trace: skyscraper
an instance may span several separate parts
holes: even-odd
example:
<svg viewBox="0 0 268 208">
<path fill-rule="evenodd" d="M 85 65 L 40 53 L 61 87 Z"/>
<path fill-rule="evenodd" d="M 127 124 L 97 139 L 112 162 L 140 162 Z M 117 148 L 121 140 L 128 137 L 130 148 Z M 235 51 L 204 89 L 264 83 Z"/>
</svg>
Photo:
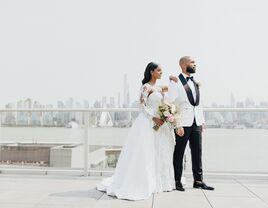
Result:
<svg viewBox="0 0 268 208">
<path fill-rule="evenodd" d="M 113 108 L 115 107 L 115 98 L 114 97 L 110 97 L 110 102 L 109 106 Z"/>
<path fill-rule="evenodd" d="M 66 101 L 66 108 L 74 108 L 74 98 L 68 98 L 70 99 Z M 75 113 L 73 112 L 68 112 L 68 122 L 73 121 L 71 120 L 75 118 Z"/>
<path fill-rule="evenodd" d="M 124 78 L 123 93 L 123 107 L 127 108 L 128 107 L 129 107 L 130 100 L 129 99 L 129 87 L 127 81 L 127 74 L 124 74 Z"/>
<path fill-rule="evenodd" d="M 107 106 L 107 97 L 106 96 L 102 96 L 102 108 L 106 108 Z"/>
<path fill-rule="evenodd" d="M 31 121 L 32 119 L 31 124 L 34 125 L 38 125 L 42 123 L 42 112 L 32 112 L 31 115 Z M 34 101 L 33 104 L 33 108 L 41 108 L 41 104 L 37 101 Z"/>
<path fill-rule="evenodd" d="M 120 93 L 119 91 L 118 94 L 118 99 L 117 104 L 118 106 L 116 107 L 120 108 L 121 106 Z"/>
<path fill-rule="evenodd" d="M 58 112 L 56 113 L 57 117 L 56 115 L 57 120 L 57 124 L 60 125 L 66 124 L 68 121 L 68 112 Z M 65 108 L 65 105 L 63 101 L 58 101 L 57 104 L 57 108 Z"/>
</svg>

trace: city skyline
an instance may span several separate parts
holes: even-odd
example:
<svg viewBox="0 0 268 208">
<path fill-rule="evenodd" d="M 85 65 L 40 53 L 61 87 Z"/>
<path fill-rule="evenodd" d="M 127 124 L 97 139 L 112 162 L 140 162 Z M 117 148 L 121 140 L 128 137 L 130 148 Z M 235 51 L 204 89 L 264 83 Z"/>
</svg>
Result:
<svg viewBox="0 0 268 208">
<path fill-rule="evenodd" d="M 19 109 L 22 105 L 26 108 L 29 108 L 29 102 L 32 103 L 31 108 L 35 106 L 37 108 L 45 108 L 54 107 L 63 108 L 65 107 L 64 102 L 66 102 L 66 106 L 68 106 L 73 109 L 75 105 L 77 108 L 100 107 L 130 107 L 134 105 L 138 102 L 139 94 L 137 94 L 136 99 L 130 99 L 130 89 L 131 85 L 128 81 L 128 76 L 124 73 L 121 85 L 123 87 L 120 89 L 118 89 L 117 93 L 113 93 L 113 95 L 101 95 L 95 100 L 91 100 L 86 98 L 68 97 L 62 100 L 58 99 L 49 102 L 45 100 L 40 101 L 40 100 L 34 98 L 28 97 L 6 102 L 4 104 L 4 100 L 2 100 L 3 106 L 0 106 L 0 108 L 8 107 L 9 108 L 15 108 L 16 102 Z M 252 98 L 248 97 L 238 100 L 236 96 L 231 92 L 228 100 L 224 103 L 220 103 L 216 101 L 212 101 L 211 103 L 202 103 L 206 107 L 245 107 L 241 103 L 245 103 L 246 107 L 250 107 L 246 103 L 250 103 L 252 107 L 257 106 L 268 107 L 268 100 L 266 101 L 264 100 L 256 101 Z M 23 100 L 26 104 L 19 104 L 23 102 Z M 74 102 L 75 99 L 75 103 L 71 104 L 69 102 Z"/>
<path fill-rule="evenodd" d="M 83 112 L 27 112 L 5 112 L 1 117 L 0 126 L 10 126 L 14 127 L 23 126 L 30 126 L 59 127 L 76 128 L 85 124 L 84 116 Z M 267 117 L 267 113 L 253 112 L 205 112 L 206 124 L 209 128 L 261 128 L 268 129 Z M 89 123 L 90 127 L 130 127 L 137 116 L 139 112 L 105 112 L 90 112 Z M 257 104 L 251 99 L 247 99 L 244 101 L 236 101 L 234 95 L 231 95 L 229 106 L 224 106 L 214 103 L 210 106 L 215 108 L 219 107 L 258 108 L 268 108 L 268 102 L 265 102 Z M 29 99 L 21 100 L 16 103 L 9 103 L 5 108 L 25 108 L 29 109 L 36 108 L 53 108 L 53 104 L 48 104 L 44 105 L 37 101 Z M 88 101 L 84 100 L 82 103 L 70 97 L 67 101 L 58 101 L 56 107 L 64 109 L 65 108 L 71 109 L 76 108 L 87 108 L 91 107 Z M 92 107 L 99 108 L 111 108 L 118 107 L 115 103 L 115 98 L 113 97 L 108 98 L 104 96 L 101 101 L 95 101 Z M 124 99 L 122 107 L 137 107 L 139 106 L 137 102 L 131 103 L 124 102 L 128 99 Z M 77 127 L 72 127 L 74 125 Z"/>
<path fill-rule="evenodd" d="M 53 103 L 41 103 L 40 101 L 30 98 L 23 99 L 19 99 L 13 102 L 8 102 L 1 108 L 59 108 L 86 108 L 90 107 L 103 108 L 116 108 L 133 107 L 138 107 L 137 103 L 139 102 L 138 99 L 131 102 L 129 99 L 127 103 L 122 102 L 121 104 L 120 99 L 121 96 L 119 92 L 119 97 L 109 96 L 102 96 L 96 100 L 90 101 L 86 99 L 82 99 L 78 100 L 72 97 L 62 100 L 58 100 Z M 242 100 L 237 100 L 233 94 L 231 93 L 228 104 L 213 102 L 207 105 L 204 105 L 204 107 L 231 107 L 235 108 L 235 107 L 239 108 L 256 107 L 268 107 L 268 101 L 255 102 L 252 98 L 246 98 Z"/>
</svg>

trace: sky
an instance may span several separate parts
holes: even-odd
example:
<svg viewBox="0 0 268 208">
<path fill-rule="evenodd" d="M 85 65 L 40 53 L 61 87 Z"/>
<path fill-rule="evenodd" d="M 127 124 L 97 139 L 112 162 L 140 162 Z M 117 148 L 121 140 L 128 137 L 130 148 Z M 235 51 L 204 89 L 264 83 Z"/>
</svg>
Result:
<svg viewBox="0 0 268 208">
<path fill-rule="evenodd" d="M 36 0 L 0 0 L 0 70 L 1 74 L 0 89 L 0 107 L 9 102 L 15 102 L 21 99 L 31 98 L 45 104 L 67 99 L 72 97 L 78 100 L 87 99 L 91 104 L 96 100 L 101 100 L 102 96 L 117 96 L 118 92 L 123 93 L 123 76 L 127 73 L 129 84 L 131 102 L 137 99 L 144 71 L 148 62 L 153 61 L 159 63 L 163 70 L 163 78 L 158 82 L 161 86 L 168 84 L 168 76 L 172 74 L 176 75 L 180 73 L 178 63 L 180 56 L 189 55 L 196 59 L 197 67 L 196 80 L 201 83 L 204 104 L 215 102 L 219 104 L 229 104 L 232 92 L 237 101 L 251 98 L 257 103 L 263 101 L 268 102 L 267 84 L 268 66 L 267 58 L 268 42 L 267 12 L 268 4 L 266 0 L 164 0 L 137 0 L 133 1 L 121 0 L 71 0 L 48 0 L 44 1 Z"/>
</svg>

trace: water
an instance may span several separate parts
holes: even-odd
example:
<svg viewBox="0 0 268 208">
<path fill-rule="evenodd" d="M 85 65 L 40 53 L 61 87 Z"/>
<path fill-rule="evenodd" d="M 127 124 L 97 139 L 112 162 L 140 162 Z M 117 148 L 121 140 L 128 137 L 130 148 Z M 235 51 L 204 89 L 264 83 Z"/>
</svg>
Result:
<svg viewBox="0 0 268 208">
<path fill-rule="evenodd" d="M 264 172 L 268 173 L 268 130 L 262 129 L 207 129 L 203 137 L 203 145 L 204 169 L 212 171 L 223 171 L 246 172 Z"/>
<path fill-rule="evenodd" d="M 206 129 L 203 135 L 203 161 L 204 170 L 209 171 L 220 171 L 243 172 L 263 172 L 268 173 L 268 130 L 260 129 Z M 2 127 L 0 130 L 0 142 L 10 142 L 59 143 L 83 143 L 84 129 L 80 128 L 76 129 L 58 128 L 25 128 Z M 89 141 L 90 145 L 122 146 L 127 135 L 128 129 L 126 128 L 90 128 L 89 131 L 90 136 Z M 187 163 L 187 170 L 191 171 L 190 160 L 189 147 L 186 152 L 188 162 Z"/>
<path fill-rule="evenodd" d="M 34 128 L 30 127 L 2 127 L 0 130 L 0 142 L 9 142 L 44 143 L 83 143 L 84 133 L 84 128 L 78 128 L 74 129 L 70 128 L 54 128 L 38 127 Z M 127 128 L 89 128 L 89 140 L 90 144 L 95 145 L 114 145 L 118 146 L 122 145 L 125 137 L 126 137 L 128 130 Z"/>
</svg>

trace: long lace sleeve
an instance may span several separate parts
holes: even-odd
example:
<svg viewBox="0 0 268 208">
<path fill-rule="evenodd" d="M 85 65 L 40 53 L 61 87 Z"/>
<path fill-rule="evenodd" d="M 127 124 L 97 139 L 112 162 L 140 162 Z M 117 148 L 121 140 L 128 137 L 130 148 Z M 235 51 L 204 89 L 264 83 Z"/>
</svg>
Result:
<svg viewBox="0 0 268 208">
<path fill-rule="evenodd" d="M 177 83 L 176 83 L 173 81 L 171 81 L 169 85 L 169 89 L 167 99 L 170 103 L 173 103 L 176 107 L 177 113 L 175 117 L 176 121 L 176 128 L 178 128 L 182 126 L 181 120 L 182 114 L 182 106 L 180 102 L 179 103 L 177 98 L 178 96 L 178 90 Z"/>
<path fill-rule="evenodd" d="M 153 109 L 149 106 L 147 100 L 148 102 L 148 97 L 153 91 L 153 89 L 149 86 L 146 84 L 142 86 L 140 92 L 140 106 L 142 110 L 142 111 L 147 117 L 151 119 L 153 118 L 155 113 Z"/>
<path fill-rule="evenodd" d="M 176 106 L 177 114 L 175 115 L 176 127 L 177 128 L 183 127 L 182 126 L 181 120 L 182 118 L 182 106 L 180 105 L 178 106 Z"/>
</svg>

